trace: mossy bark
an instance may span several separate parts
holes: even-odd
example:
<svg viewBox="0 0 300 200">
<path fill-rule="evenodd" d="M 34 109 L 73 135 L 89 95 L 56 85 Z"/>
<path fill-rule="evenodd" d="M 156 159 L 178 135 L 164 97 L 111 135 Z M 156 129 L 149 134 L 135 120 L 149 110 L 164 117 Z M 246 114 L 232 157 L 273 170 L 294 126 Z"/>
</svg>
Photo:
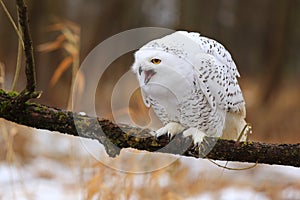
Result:
<svg viewBox="0 0 300 200">
<path fill-rule="evenodd" d="M 106 151 L 109 156 L 114 156 L 118 155 L 121 149 L 130 147 L 135 149 L 144 150 L 152 152 L 156 151 L 165 153 L 180 154 L 184 156 L 194 157 L 198 158 L 204 156 L 200 154 L 198 149 L 193 147 L 191 138 L 184 138 L 178 135 L 170 142 L 167 137 L 162 137 L 157 140 L 153 136 L 149 134 L 149 130 L 130 126 L 125 124 L 117 125 L 106 119 L 100 119 L 82 115 L 68 111 L 28 102 L 23 103 L 14 100 L 18 94 L 11 92 L 6 92 L 0 89 L 0 117 L 13 122 L 23 125 L 39 129 L 43 129 L 80 137 L 98 140 L 105 147 Z M 232 161 L 259 163 L 285 165 L 300 167 L 300 144 L 268 144 L 256 142 L 251 142 L 245 143 L 218 139 L 215 143 L 213 147 L 205 157 L 210 159 Z M 214 138 L 207 138 L 207 141 L 214 141 Z"/>
</svg>

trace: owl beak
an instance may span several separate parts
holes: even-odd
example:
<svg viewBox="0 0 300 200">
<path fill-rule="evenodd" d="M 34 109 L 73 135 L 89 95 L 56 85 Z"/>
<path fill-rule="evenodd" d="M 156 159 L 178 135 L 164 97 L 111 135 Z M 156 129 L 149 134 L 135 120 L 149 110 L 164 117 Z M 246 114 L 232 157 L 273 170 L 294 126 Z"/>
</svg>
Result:
<svg viewBox="0 0 300 200">
<path fill-rule="evenodd" d="M 145 76 L 144 83 L 147 84 L 150 80 L 156 73 L 154 70 L 145 70 L 144 72 Z"/>
</svg>

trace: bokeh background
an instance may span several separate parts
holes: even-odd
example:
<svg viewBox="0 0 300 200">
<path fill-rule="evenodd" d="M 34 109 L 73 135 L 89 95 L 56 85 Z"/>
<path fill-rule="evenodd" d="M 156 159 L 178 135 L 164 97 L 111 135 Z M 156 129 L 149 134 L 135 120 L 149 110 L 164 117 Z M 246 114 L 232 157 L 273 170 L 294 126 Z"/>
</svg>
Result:
<svg viewBox="0 0 300 200">
<path fill-rule="evenodd" d="M 29 16 L 35 56 L 38 87 L 44 93 L 37 102 L 61 108 L 67 109 L 74 71 L 94 47 L 107 38 L 122 31 L 142 27 L 163 27 L 176 30 L 195 31 L 220 42 L 229 50 L 238 67 L 241 77 L 239 81 L 247 104 L 247 121 L 253 124 L 253 133 L 249 140 L 265 142 L 284 143 L 300 143 L 300 19 L 300 0 L 254 0 L 250 1 L 232 0 L 192 0 L 188 1 L 176 0 L 133 0 L 129 1 L 113 0 L 109 1 L 99 0 L 64 0 L 56 1 L 46 0 L 40 1 L 28 0 Z M 0 189 L 0 196 L 18 199 L 48 199 L 44 196 L 39 196 L 41 192 L 56 188 L 52 194 L 57 194 L 57 198 L 65 198 L 67 194 L 79 199 L 121 197 L 125 199 L 133 199 L 141 197 L 171 199 L 206 199 L 239 199 L 239 196 L 229 196 L 239 191 L 241 195 L 250 199 L 268 199 L 288 197 L 300 199 L 300 178 L 296 174 L 300 172 L 288 167 L 272 167 L 260 165 L 250 170 L 234 172 L 221 169 L 206 161 L 198 161 L 194 159 L 179 159 L 173 165 L 154 173 L 146 174 L 143 178 L 117 172 L 97 162 L 81 147 L 77 139 L 26 128 L 1 120 L 0 153 L 1 162 L 0 173 L 0 184 L 7 186 Z M 0 60 L 5 70 L 4 88 L 10 91 L 15 76 L 18 41 L 17 35 L 4 12 L 0 8 Z M 129 53 L 114 61 L 100 81 L 96 97 L 98 114 L 102 117 L 111 118 L 110 99 L 114 85 L 123 74 L 128 71 L 133 60 L 133 54 Z M 148 112 L 143 106 L 137 94 L 132 103 L 131 112 L 138 124 L 147 122 Z M 20 91 L 25 86 L 24 69 L 23 65 L 15 90 Z M 3 1 L 15 20 L 16 18 L 15 1 Z M 217 172 L 218 176 L 212 176 L 208 168 Z M 117 179 L 123 180 L 121 188 Z M 60 174 L 67 174 L 63 181 Z M 34 184 L 41 185 L 39 191 Z M 158 192 L 155 194 L 151 193 L 152 189 Z M 89 77 L 82 77 L 86 82 Z M 295 171 L 293 175 L 288 173 Z"/>
</svg>

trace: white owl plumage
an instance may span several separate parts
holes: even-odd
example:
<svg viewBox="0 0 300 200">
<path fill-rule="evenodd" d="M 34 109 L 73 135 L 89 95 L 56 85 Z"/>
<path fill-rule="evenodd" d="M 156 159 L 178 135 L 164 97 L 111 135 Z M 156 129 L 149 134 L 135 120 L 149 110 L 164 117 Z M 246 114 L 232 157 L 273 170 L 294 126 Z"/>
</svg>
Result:
<svg viewBox="0 0 300 200">
<path fill-rule="evenodd" d="M 156 136 L 167 134 L 172 137 L 176 134 L 183 132 L 184 136 L 192 135 L 195 145 L 199 145 L 202 141 L 204 136 L 219 137 L 230 139 L 237 139 L 244 129 L 246 125 L 245 118 L 246 114 L 245 103 L 241 90 L 236 78 L 240 76 L 236 66 L 229 53 L 221 44 L 214 40 L 202 36 L 198 33 L 182 31 L 178 31 L 162 38 L 151 41 L 138 50 L 135 54 L 135 61 L 131 69 L 136 73 L 140 85 L 144 102 L 147 107 L 152 106 L 155 112 L 164 125 L 163 127 L 156 131 Z M 244 135 L 241 140 L 245 139 Z"/>
</svg>

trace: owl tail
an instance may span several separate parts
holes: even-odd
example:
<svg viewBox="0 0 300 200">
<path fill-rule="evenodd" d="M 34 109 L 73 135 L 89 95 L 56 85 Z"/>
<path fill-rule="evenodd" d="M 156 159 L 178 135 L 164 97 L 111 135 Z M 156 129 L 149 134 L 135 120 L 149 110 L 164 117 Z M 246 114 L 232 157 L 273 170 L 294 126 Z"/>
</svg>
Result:
<svg viewBox="0 0 300 200">
<path fill-rule="evenodd" d="M 221 138 L 224 139 L 234 140 L 239 141 L 246 141 L 248 137 L 248 134 L 250 134 L 252 129 L 251 130 L 251 125 L 246 122 L 244 118 L 240 114 L 234 113 L 227 113 L 223 133 Z"/>
</svg>

